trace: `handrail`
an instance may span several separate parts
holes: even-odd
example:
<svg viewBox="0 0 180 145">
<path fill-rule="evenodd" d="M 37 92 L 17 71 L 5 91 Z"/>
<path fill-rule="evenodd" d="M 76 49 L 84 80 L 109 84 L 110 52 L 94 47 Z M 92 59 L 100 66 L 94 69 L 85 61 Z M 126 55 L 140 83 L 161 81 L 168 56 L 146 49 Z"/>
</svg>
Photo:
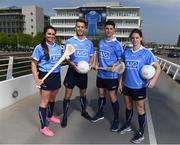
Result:
<svg viewBox="0 0 180 145">
<path fill-rule="evenodd" d="M 160 64 L 162 68 L 162 70 L 166 71 L 167 74 L 171 74 L 169 73 L 171 72 L 173 76 L 173 80 L 175 80 L 179 79 L 178 74 L 178 73 L 180 69 L 180 65 L 174 63 L 160 57 L 156 56 L 160 62 Z M 175 71 L 173 71 L 174 68 Z"/>
<path fill-rule="evenodd" d="M 23 76 L 21 75 L 26 75 L 31 73 L 31 56 L 24 56 L 26 57 L 18 56 L 11 56 L 11 59 L 13 59 L 12 64 L 9 64 L 10 60 L 10 57 L 5 59 L 0 59 L 0 81 L 13 78 L 16 77 Z"/>
<path fill-rule="evenodd" d="M 14 75 L 19 74 L 20 76 L 25 74 L 21 74 L 22 70 L 23 72 L 27 72 L 27 74 L 30 74 L 31 63 L 30 62 L 31 56 L 27 57 L 19 57 L 17 56 L 12 58 L 14 59 L 13 67 L 12 71 L 15 71 L 11 73 L 13 74 L 11 75 Z M 162 70 L 166 71 L 167 74 L 172 74 L 173 76 L 173 80 L 180 80 L 180 65 L 174 63 L 162 58 L 157 56 L 158 59 L 162 68 Z M 6 62 L 3 61 L 6 59 L 0 59 L 0 66 L 2 67 L 0 71 L 0 81 L 5 79 L 5 76 L 9 74 L 6 74 L 7 72 L 8 61 Z M 20 60 L 21 59 L 23 60 L 20 62 L 16 62 L 16 60 Z M 19 64 L 16 66 L 15 64 Z M 18 65 L 22 65 L 20 66 L 18 66 Z M 6 67 L 6 68 L 4 67 L 5 65 Z M 8 60 L 7 58 L 6 60 Z M 15 76 L 11 76 L 13 77 Z"/>
</svg>

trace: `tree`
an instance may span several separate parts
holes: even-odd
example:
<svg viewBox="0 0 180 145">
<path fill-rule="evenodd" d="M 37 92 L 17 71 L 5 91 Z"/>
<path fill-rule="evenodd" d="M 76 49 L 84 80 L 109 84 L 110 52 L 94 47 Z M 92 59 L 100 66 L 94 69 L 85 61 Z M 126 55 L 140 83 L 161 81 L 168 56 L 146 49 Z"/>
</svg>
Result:
<svg viewBox="0 0 180 145">
<path fill-rule="evenodd" d="M 39 42 L 40 44 L 43 39 L 43 35 L 40 31 L 33 39 L 32 44 L 32 46 L 35 46 L 39 44 Z"/>
<path fill-rule="evenodd" d="M 60 38 L 56 36 L 56 43 L 60 45 L 62 44 L 62 40 Z"/>
<path fill-rule="evenodd" d="M 8 36 L 6 34 L 2 33 L 0 33 L 0 48 L 4 48 L 3 49 L 7 46 L 8 42 Z"/>
<path fill-rule="evenodd" d="M 17 36 L 18 44 L 23 47 L 30 46 L 28 47 L 32 46 L 32 42 L 33 38 L 31 35 L 20 33 L 18 33 Z"/>
<path fill-rule="evenodd" d="M 17 35 L 15 34 L 11 34 L 13 35 L 10 35 L 8 40 L 9 48 L 9 49 L 14 50 L 16 50 L 17 46 Z"/>
</svg>

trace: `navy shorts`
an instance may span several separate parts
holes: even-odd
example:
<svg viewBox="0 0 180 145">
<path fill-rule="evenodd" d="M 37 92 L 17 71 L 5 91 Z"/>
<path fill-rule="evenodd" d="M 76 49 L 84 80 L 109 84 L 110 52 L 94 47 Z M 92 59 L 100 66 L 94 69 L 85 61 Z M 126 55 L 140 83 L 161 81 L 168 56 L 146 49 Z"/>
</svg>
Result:
<svg viewBox="0 0 180 145">
<path fill-rule="evenodd" d="M 122 92 L 125 96 L 129 96 L 133 98 L 131 99 L 135 101 L 141 100 L 146 98 L 146 88 L 136 89 L 129 88 L 125 86 L 124 87 Z"/>
<path fill-rule="evenodd" d="M 70 89 L 72 89 L 76 86 L 80 89 L 87 89 L 88 77 L 88 75 L 86 74 L 81 74 L 77 72 L 71 67 L 69 67 L 67 71 L 67 73 L 64 80 L 64 86 Z"/>
<path fill-rule="evenodd" d="M 41 89 L 44 90 L 55 90 L 60 88 L 61 86 L 61 76 L 60 72 L 58 73 L 52 73 L 45 79 L 43 84 L 41 85 Z M 48 73 L 46 72 L 39 71 L 39 78 L 41 79 Z"/>
<path fill-rule="evenodd" d="M 97 88 L 104 88 L 110 91 L 112 90 L 116 90 L 118 87 L 118 79 L 104 79 L 97 77 L 96 84 Z"/>
</svg>

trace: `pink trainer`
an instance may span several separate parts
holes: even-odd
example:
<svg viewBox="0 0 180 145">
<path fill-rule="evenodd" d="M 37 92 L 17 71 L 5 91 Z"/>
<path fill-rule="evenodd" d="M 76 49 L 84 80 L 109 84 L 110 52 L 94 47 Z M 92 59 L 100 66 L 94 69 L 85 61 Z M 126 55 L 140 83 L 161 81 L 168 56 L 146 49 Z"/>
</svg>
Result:
<svg viewBox="0 0 180 145">
<path fill-rule="evenodd" d="M 48 127 L 45 126 L 43 129 L 40 129 L 40 132 L 45 135 L 50 137 L 54 136 L 53 130 L 52 132 Z"/>
<path fill-rule="evenodd" d="M 56 123 L 60 123 L 60 119 L 53 115 L 52 117 L 46 119 L 48 120 L 48 121 Z"/>
</svg>

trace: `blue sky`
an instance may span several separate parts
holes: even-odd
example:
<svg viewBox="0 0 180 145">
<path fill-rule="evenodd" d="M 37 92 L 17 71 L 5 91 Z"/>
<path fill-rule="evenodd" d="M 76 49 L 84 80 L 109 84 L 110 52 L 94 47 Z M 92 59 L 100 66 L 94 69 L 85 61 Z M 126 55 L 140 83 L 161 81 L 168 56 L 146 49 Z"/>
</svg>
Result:
<svg viewBox="0 0 180 145">
<path fill-rule="evenodd" d="M 120 2 L 122 5 L 127 6 L 139 6 L 141 9 L 140 15 L 143 21 L 142 29 L 144 36 L 144 40 L 147 42 L 168 43 L 172 44 L 176 44 L 177 43 L 178 35 L 180 35 L 180 0 L 0 0 L 0 8 L 2 7 L 6 7 L 14 5 L 20 7 L 26 5 L 37 5 L 43 8 L 45 14 L 52 15 L 54 14 L 53 8 L 69 6 L 80 6 L 85 3 L 88 2 L 107 2 L 111 1 L 112 2 Z"/>
</svg>

